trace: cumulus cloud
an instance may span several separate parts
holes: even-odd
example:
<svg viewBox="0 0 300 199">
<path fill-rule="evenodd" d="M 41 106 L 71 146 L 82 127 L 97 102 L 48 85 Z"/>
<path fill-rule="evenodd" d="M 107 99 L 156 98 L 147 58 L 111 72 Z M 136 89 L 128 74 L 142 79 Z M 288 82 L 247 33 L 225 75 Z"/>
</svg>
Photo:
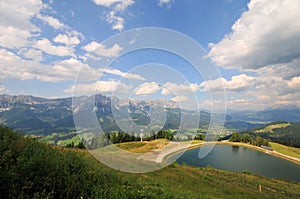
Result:
<svg viewBox="0 0 300 199">
<path fill-rule="evenodd" d="M 95 81 L 97 82 L 86 84 L 80 84 L 74 85 L 69 88 L 64 90 L 64 92 L 69 94 L 74 93 L 78 95 L 88 94 L 101 93 L 108 94 L 114 92 L 126 93 L 131 88 L 127 85 L 119 82 L 113 81 Z"/>
<path fill-rule="evenodd" d="M 3 26 L 8 27 L 12 27 L 16 28 L 20 30 L 33 31 L 39 31 L 39 28 L 30 21 L 32 17 L 34 17 L 44 6 L 41 0 L 28 0 L 16 1 L 12 3 L 12 1 L 8 0 L 1 0 L 1 4 L 0 8 L 1 18 L 0 22 Z"/>
<path fill-rule="evenodd" d="M 5 79 L 3 78 L 12 77 L 20 79 L 31 79 L 35 78 L 35 71 L 38 72 L 38 70 L 37 65 L 31 63 L 31 61 L 24 60 L 15 54 L 5 49 L 0 49 L 0 78 Z"/>
<path fill-rule="evenodd" d="M 135 90 L 135 94 L 138 95 L 150 95 L 156 93 L 159 89 L 160 91 L 160 87 L 158 83 L 154 82 L 149 82 L 151 83 L 144 83 L 142 84 Z"/>
<path fill-rule="evenodd" d="M 86 64 L 81 63 L 80 61 L 73 58 L 57 61 L 47 65 L 39 63 L 39 59 L 35 59 L 31 60 L 23 59 L 19 56 L 9 51 L 4 49 L 0 49 L 0 78 L 15 78 L 23 80 L 30 79 L 37 79 L 43 81 L 54 82 L 74 80 L 79 69 L 82 68 L 85 73 L 83 76 L 85 80 L 89 80 L 97 78 L 101 73 L 90 67 Z M 28 54 L 25 56 L 31 57 L 35 55 L 35 54 L 39 55 L 39 51 L 32 52 L 28 51 L 23 54 Z"/>
<path fill-rule="evenodd" d="M 232 76 L 230 81 L 223 78 L 219 78 L 214 80 L 209 80 L 205 81 L 200 84 L 201 91 L 204 91 L 209 92 L 209 91 L 213 92 L 218 91 L 222 92 L 226 90 L 227 91 L 243 91 L 255 85 L 256 85 L 256 78 L 254 77 L 249 76 L 245 74 L 239 74 L 241 75 Z"/>
<path fill-rule="evenodd" d="M 0 10 L 1 14 L 0 27 L 0 46 L 5 48 L 0 49 L 0 58 L 1 56 L 0 66 L 1 70 L 0 75 L 3 79 L 12 77 L 23 80 L 26 79 L 37 79 L 43 81 L 58 81 L 73 80 L 75 77 L 76 66 L 70 66 L 69 75 L 66 71 L 60 70 L 66 67 L 68 61 L 64 60 L 66 56 L 70 56 L 75 57 L 74 52 L 75 45 L 79 44 L 81 38 L 83 38 L 82 34 L 72 29 L 55 18 L 48 15 L 42 15 L 41 12 L 46 10 L 48 11 L 53 8 L 39 0 L 25 0 L 12 3 L 5 0 L 1 2 Z M 51 42 L 48 38 L 41 38 L 40 34 L 44 31 L 43 28 L 38 26 L 37 19 L 38 19 L 46 23 L 56 30 L 62 32 L 53 39 L 56 44 Z M 56 61 L 43 63 L 45 52 L 48 58 L 54 56 Z M 58 60 L 58 55 L 63 60 Z"/>
<path fill-rule="evenodd" d="M 102 71 L 105 73 L 107 73 L 115 75 L 128 79 L 143 80 L 144 80 L 146 79 L 141 76 L 140 75 L 131 73 L 123 72 L 117 69 L 105 68 L 107 69 L 102 70 L 101 68 L 101 72 Z"/>
<path fill-rule="evenodd" d="M 189 99 L 189 98 L 183 95 L 179 95 L 181 96 L 178 96 L 171 98 L 171 101 L 178 102 L 182 102 L 190 100 Z"/>
<path fill-rule="evenodd" d="M 162 87 L 162 91 L 161 94 L 163 95 L 167 95 L 171 94 L 180 95 L 187 93 L 193 93 L 198 91 L 199 89 L 199 85 L 195 84 L 178 84 L 170 82 L 166 82 Z"/>
<path fill-rule="evenodd" d="M 300 58 L 300 36 L 300 20 L 299 22 L 300 14 L 300 1 L 288 0 L 279 0 L 269 1 L 251 0 L 248 5 L 248 11 L 244 12 L 239 20 L 238 19 L 232 27 L 232 32 L 224 37 L 218 44 L 209 44 L 210 49 L 208 56 L 219 65 L 226 68 L 255 69 L 278 63 L 288 63 L 297 58 Z"/>
<path fill-rule="evenodd" d="M 5 86 L 1 85 L 0 86 L 0 92 L 6 91 Z"/>
<path fill-rule="evenodd" d="M 19 48 L 24 46 L 28 44 L 28 39 L 32 37 L 33 33 L 40 32 L 39 28 L 30 21 L 44 6 L 41 0 L 35 0 L 31 1 L 31 0 L 18 1 L 13 3 L 8 0 L 1 1 L 0 12 L 1 13 L 0 26 L 1 31 L 0 34 L 0 46 L 7 48 Z"/>
<path fill-rule="evenodd" d="M 31 60 L 35 63 L 40 63 L 43 59 L 42 51 L 37 49 L 31 48 L 25 48 L 21 50 L 18 53 L 18 55 L 20 55 L 24 56 L 24 58 Z"/>
<path fill-rule="evenodd" d="M 37 15 L 37 18 L 41 20 L 49 25 L 55 29 L 61 29 L 66 28 L 66 25 L 59 21 L 58 19 L 51 16 L 45 15 L 47 16 L 39 15 L 41 14 Z"/>
<path fill-rule="evenodd" d="M 19 48 L 24 46 L 28 44 L 28 38 L 32 37 L 31 36 L 31 34 L 28 30 L 24 30 L 11 26 L 4 26 L 0 24 L 1 33 L 0 34 L 0 46 L 8 48 Z"/>
<path fill-rule="evenodd" d="M 74 49 L 72 47 L 66 46 L 61 45 L 57 46 L 53 44 L 47 38 L 43 38 L 39 40 L 33 45 L 33 46 L 38 49 L 39 49 L 46 53 L 51 55 L 62 56 L 74 56 Z"/>
<path fill-rule="evenodd" d="M 112 47 L 108 48 L 102 44 L 94 41 L 91 42 L 83 47 L 83 49 L 90 53 L 91 53 L 97 56 L 111 57 L 115 57 L 119 55 L 119 54 L 123 49 L 122 47 L 117 44 L 114 44 Z"/>
<path fill-rule="evenodd" d="M 124 18 L 123 18 L 119 16 L 117 16 L 115 11 L 110 11 L 106 16 L 107 19 L 105 20 L 109 23 L 112 24 L 112 30 L 116 30 L 121 31 L 124 29 Z"/>
<path fill-rule="evenodd" d="M 112 24 L 112 30 L 122 31 L 124 28 L 124 24 L 125 22 L 124 17 L 122 17 L 123 14 L 126 9 L 130 6 L 135 3 L 134 0 L 93 0 L 93 2 L 97 5 L 103 6 L 106 7 L 111 7 L 112 9 L 106 15 L 106 21 L 111 24 Z"/>
<path fill-rule="evenodd" d="M 75 36 L 64 34 L 58 34 L 54 39 L 53 41 L 57 43 L 59 43 L 67 45 L 76 45 L 80 43 L 80 41 L 78 37 L 74 35 Z"/>
<path fill-rule="evenodd" d="M 98 78 L 102 73 L 99 70 L 92 68 L 87 64 L 83 63 L 77 59 L 73 58 L 69 58 L 71 59 L 67 59 L 54 62 L 51 67 L 51 72 L 49 71 L 43 78 L 44 81 L 61 81 L 74 80 L 79 70 L 81 75 L 77 77 L 77 80 L 84 81 L 94 80 Z"/>
<path fill-rule="evenodd" d="M 116 4 L 119 8 L 120 9 L 124 10 L 125 9 L 129 6 L 135 2 L 132 0 L 93 0 L 93 2 L 97 5 L 108 7 L 110 7 L 114 4 Z"/>
<path fill-rule="evenodd" d="M 167 5 L 166 6 L 168 7 L 166 8 L 171 8 L 171 3 L 175 1 L 176 0 L 159 0 L 159 1 L 158 5 L 161 6 Z"/>
<path fill-rule="evenodd" d="M 298 77 L 294 77 L 288 82 L 288 86 L 292 88 L 300 88 L 300 76 L 296 76 Z"/>
</svg>

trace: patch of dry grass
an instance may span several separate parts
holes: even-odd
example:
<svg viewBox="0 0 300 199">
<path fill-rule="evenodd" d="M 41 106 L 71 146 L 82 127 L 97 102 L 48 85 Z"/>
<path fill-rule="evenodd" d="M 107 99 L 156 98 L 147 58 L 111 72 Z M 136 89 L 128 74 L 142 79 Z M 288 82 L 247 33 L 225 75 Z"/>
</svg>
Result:
<svg viewBox="0 0 300 199">
<path fill-rule="evenodd" d="M 140 153 L 144 153 L 152 151 L 156 149 L 161 149 L 169 143 L 169 140 L 165 139 L 158 139 L 156 140 L 151 141 L 135 142 L 129 142 L 117 144 L 117 146 L 124 150 L 129 151 L 127 152 Z"/>
</svg>

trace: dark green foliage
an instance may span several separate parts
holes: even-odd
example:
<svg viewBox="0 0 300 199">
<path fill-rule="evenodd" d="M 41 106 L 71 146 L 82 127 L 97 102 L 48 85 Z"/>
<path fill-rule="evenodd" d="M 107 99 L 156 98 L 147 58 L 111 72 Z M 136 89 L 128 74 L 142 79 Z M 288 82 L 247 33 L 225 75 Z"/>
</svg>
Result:
<svg viewBox="0 0 300 199">
<path fill-rule="evenodd" d="M 288 123 L 283 121 L 279 121 L 277 122 L 273 122 L 263 126 L 264 127 L 254 129 L 250 131 L 251 134 L 256 135 L 257 135 L 266 139 L 268 139 L 274 142 L 275 142 L 289 146 L 296 147 L 300 148 L 300 123 L 290 123 L 290 125 L 285 127 L 279 128 L 275 128 L 274 127 L 273 132 L 259 132 L 259 130 L 263 129 L 271 125 L 282 124 Z"/>
<path fill-rule="evenodd" d="M 241 142 L 241 137 L 239 133 L 236 132 L 232 133 L 232 134 L 229 140 L 229 141 L 236 142 Z"/>
<path fill-rule="evenodd" d="M 247 133 L 243 134 L 241 136 L 241 141 L 245 143 L 251 143 L 252 139 L 251 135 Z"/>
<path fill-rule="evenodd" d="M 81 196 L 87 196 L 91 194 L 89 188 L 98 185 L 100 189 L 104 184 L 101 172 L 97 176 L 91 173 L 92 168 L 89 168 L 88 162 L 82 160 L 82 158 L 80 154 L 69 151 L 61 151 L 53 149 L 52 147 L 41 143 L 31 138 L 25 138 L 5 127 L 0 129 L 1 154 L 0 169 L 1 167 L 0 190 L 3 198 L 31 198 L 36 197 L 65 198 L 77 198 Z"/>
<path fill-rule="evenodd" d="M 110 134 L 105 134 L 106 137 L 109 138 L 110 142 L 114 144 L 119 143 L 127 142 L 138 141 L 141 139 L 139 134 L 133 132 L 130 134 L 120 131 L 118 132 L 113 132 Z M 149 141 L 157 139 L 162 139 L 162 138 L 170 140 L 173 140 L 174 137 L 172 132 L 169 130 L 161 130 L 156 133 L 154 131 L 150 133 L 144 133 L 143 136 L 143 140 L 145 141 Z M 107 144 L 109 144 L 108 142 Z"/>
<path fill-rule="evenodd" d="M 262 145 L 269 146 L 269 140 L 267 139 L 265 139 L 259 136 L 252 137 L 250 134 L 246 133 L 242 134 L 235 132 L 233 132 L 229 140 L 229 141 L 236 142 L 240 142 L 249 143 L 256 146 L 260 146 Z"/>
<path fill-rule="evenodd" d="M 205 139 L 205 135 L 202 133 L 198 133 L 200 134 L 196 134 L 196 137 L 195 135 L 194 140 L 204 140 Z"/>
<path fill-rule="evenodd" d="M 34 139 L 28 137 L 24 137 L 7 127 L 0 127 L 0 188 L 1 198 L 94 198 L 158 198 L 164 195 L 162 189 L 157 185 L 145 184 L 145 186 L 138 185 L 127 182 L 122 182 L 117 175 L 112 173 L 105 168 L 99 167 L 99 163 L 85 154 L 65 149 L 54 149 L 52 146 L 41 143 Z"/>
</svg>

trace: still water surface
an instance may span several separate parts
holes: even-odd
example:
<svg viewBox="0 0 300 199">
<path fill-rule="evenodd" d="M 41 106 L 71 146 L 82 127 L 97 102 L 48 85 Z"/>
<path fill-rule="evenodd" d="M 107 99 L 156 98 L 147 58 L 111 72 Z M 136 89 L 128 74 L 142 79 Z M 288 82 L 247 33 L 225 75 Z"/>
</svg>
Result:
<svg viewBox="0 0 300 199">
<path fill-rule="evenodd" d="M 168 158 L 168 162 L 176 159 L 179 164 L 185 163 L 194 166 L 205 167 L 209 165 L 215 168 L 224 170 L 233 171 L 249 171 L 253 173 L 269 177 L 276 178 L 285 179 L 300 182 L 300 166 L 296 164 L 291 162 L 268 154 L 251 149 L 243 147 L 226 145 L 215 145 L 211 152 L 205 157 L 201 159 L 198 156 L 200 147 L 186 151 L 182 156 L 177 159 L 180 154 L 174 155 Z"/>
</svg>

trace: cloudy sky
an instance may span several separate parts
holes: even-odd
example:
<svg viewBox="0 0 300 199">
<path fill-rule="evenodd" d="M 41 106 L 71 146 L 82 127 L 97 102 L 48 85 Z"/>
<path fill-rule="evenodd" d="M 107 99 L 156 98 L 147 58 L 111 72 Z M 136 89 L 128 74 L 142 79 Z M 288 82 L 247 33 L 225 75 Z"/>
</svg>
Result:
<svg viewBox="0 0 300 199">
<path fill-rule="evenodd" d="M 231 109 L 262 109 L 278 105 L 300 105 L 300 1 L 290 0 L 275 0 L 271 1 L 249 0 L 92 0 L 45 1 L 35 0 L 24 0 L 20 1 L 2 0 L 0 4 L 0 92 L 11 94 L 27 94 L 45 97 L 65 97 L 74 95 L 87 95 L 95 93 L 112 94 L 138 98 L 162 98 L 195 107 L 205 108 L 210 107 L 222 107 L 226 93 L 226 106 Z M 220 73 L 209 76 L 199 73 L 190 62 L 175 54 L 157 49 L 144 49 L 127 52 L 129 47 L 142 42 L 129 33 L 133 28 L 156 27 L 172 30 L 189 38 L 201 46 L 203 50 L 199 52 L 185 43 L 175 39 L 172 45 L 182 47 L 184 53 L 197 56 L 206 61 L 202 65 L 202 71 L 214 66 Z M 159 34 L 154 40 L 163 45 L 174 37 Z M 144 42 L 153 37 L 146 34 Z M 113 39 L 117 35 L 118 39 Z"/>
</svg>

